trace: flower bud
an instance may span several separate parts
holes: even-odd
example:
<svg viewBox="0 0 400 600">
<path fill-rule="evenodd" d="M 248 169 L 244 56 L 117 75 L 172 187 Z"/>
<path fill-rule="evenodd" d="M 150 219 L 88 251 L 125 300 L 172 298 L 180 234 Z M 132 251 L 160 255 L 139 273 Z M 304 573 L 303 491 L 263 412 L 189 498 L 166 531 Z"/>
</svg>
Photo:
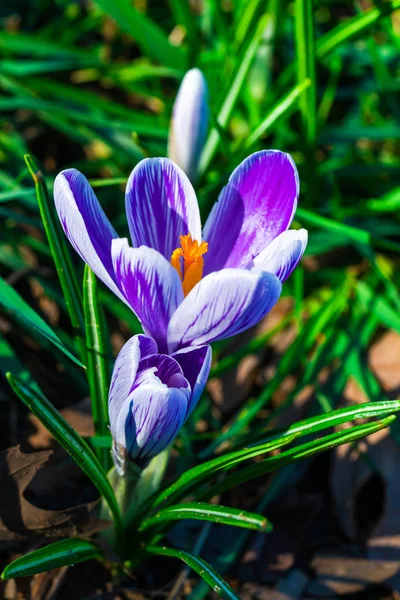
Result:
<svg viewBox="0 0 400 600">
<path fill-rule="evenodd" d="M 134 461 L 137 466 L 144 468 L 150 460 L 172 443 L 183 424 L 192 411 L 202 392 L 208 376 L 211 362 L 211 348 L 207 346 L 192 347 L 183 349 L 170 356 L 158 353 L 157 343 L 151 338 L 143 335 L 135 335 L 123 346 L 115 362 L 109 394 L 109 409 L 110 427 L 113 439 L 113 457 L 116 469 L 121 476 L 126 474 L 128 460 Z"/>
<path fill-rule="evenodd" d="M 194 68 L 187 72 L 181 84 L 174 104 L 170 127 L 168 145 L 168 156 L 183 169 L 192 181 L 196 180 L 199 162 L 207 133 L 209 116 L 207 83 L 200 69 Z"/>
</svg>

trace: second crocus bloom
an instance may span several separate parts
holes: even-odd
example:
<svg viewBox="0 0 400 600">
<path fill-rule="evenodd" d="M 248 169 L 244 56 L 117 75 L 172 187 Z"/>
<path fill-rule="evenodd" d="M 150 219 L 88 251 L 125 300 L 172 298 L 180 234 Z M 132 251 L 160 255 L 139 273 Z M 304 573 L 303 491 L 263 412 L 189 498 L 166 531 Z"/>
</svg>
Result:
<svg viewBox="0 0 400 600">
<path fill-rule="evenodd" d="M 168 157 L 183 169 L 192 182 L 196 180 L 200 158 L 207 134 L 209 117 L 207 84 L 201 71 L 197 68 L 189 70 L 183 79 L 174 104 L 170 125 L 168 144 Z"/>
<path fill-rule="evenodd" d="M 110 427 L 113 440 L 113 458 L 118 473 L 122 476 L 126 474 L 128 461 L 132 461 L 141 468 L 145 467 L 149 461 L 172 443 L 186 419 L 190 416 L 203 390 L 209 373 L 211 361 L 211 348 L 207 346 L 189 348 L 178 351 L 171 356 L 160 354 L 154 340 L 144 335 L 135 335 L 124 345 L 115 362 L 109 394 L 109 411 Z"/>
</svg>

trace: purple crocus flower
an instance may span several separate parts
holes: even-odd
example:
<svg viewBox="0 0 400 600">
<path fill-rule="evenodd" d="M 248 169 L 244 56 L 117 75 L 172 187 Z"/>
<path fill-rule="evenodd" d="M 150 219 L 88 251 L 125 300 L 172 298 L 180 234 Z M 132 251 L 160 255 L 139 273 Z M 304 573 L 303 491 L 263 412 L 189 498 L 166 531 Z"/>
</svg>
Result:
<svg viewBox="0 0 400 600">
<path fill-rule="evenodd" d="M 109 394 L 109 409 L 110 427 L 113 439 L 113 458 L 118 473 L 123 476 L 126 472 L 126 462 L 129 458 L 141 467 L 145 467 L 149 460 L 170 445 L 195 406 L 202 392 L 208 376 L 211 362 L 211 346 L 192 347 L 181 349 L 170 356 L 158 353 L 157 343 L 151 338 L 143 335 L 135 335 L 124 345 L 115 362 Z"/>
<path fill-rule="evenodd" d="M 209 116 L 207 83 L 200 69 L 195 68 L 188 71 L 182 81 L 174 105 L 171 119 L 168 143 L 168 156 L 183 169 L 191 180 L 196 181 L 199 162 L 207 133 Z"/>
<path fill-rule="evenodd" d="M 298 264 L 307 243 L 307 232 L 288 230 L 296 210 L 299 187 L 297 170 L 290 156 L 279 151 L 261 151 L 250 156 L 235 169 L 208 218 L 202 234 L 199 209 L 195 193 L 187 175 L 176 165 L 166 158 L 144 159 L 133 169 L 126 187 L 126 209 L 132 244 L 126 239 L 120 239 L 108 220 L 86 178 L 78 170 L 68 169 L 56 176 L 54 191 L 56 208 L 65 233 L 76 250 L 101 280 L 134 311 L 140 320 L 145 333 L 156 341 L 159 352 L 170 354 L 185 347 L 200 346 L 235 335 L 255 325 L 270 311 L 280 296 L 282 283 Z"/>
</svg>

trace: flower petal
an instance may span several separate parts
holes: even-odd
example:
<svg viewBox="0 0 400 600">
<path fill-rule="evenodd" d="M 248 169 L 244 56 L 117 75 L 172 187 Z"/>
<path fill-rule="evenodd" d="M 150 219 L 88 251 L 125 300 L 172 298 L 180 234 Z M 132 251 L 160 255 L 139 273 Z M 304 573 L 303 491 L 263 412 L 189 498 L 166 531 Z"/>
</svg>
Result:
<svg viewBox="0 0 400 600">
<path fill-rule="evenodd" d="M 128 180 L 126 192 L 126 210 L 133 247 L 145 245 L 158 251 L 169 261 L 174 250 L 180 246 L 180 236 L 190 233 L 193 239 L 201 240 L 201 226 L 199 209 L 196 196 L 190 181 L 183 171 L 171 161 L 165 158 L 143 159 L 133 170 Z"/>
<path fill-rule="evenodd" d="M 275 276 L 264 271 L 240 269 L 225 269 L 207 276 L 198 283 L 180 305 L 171 318 L 168 328 L 168 346 L 170 352 L 186 346 L 207 344 L 215 340 L 233 336 L 251 327 L 260 321 L 271 309 L 278 299 L 281 291 L 281 283 Z"/>
<path fill-rule="evenodd" d="M 68 169 L 63 171 L 56 177 L 54 185 L 54 194 L 55 206 L 62 226 L 66 235 L 73 247 L 99 278 L 118 296 L 122 297 L 116 283 L 112 262 L 111 251 L 112 240 L 119 237 L 111 225 L 100 205 L 87 179 L 77 169 Z"/>
<path fill-rule="evenodd" d="M 182 286 L 178 273 L 166 259 L 155 250 L 144 246 L 137 248 L 130 248 L 126 239 L 116 239 L 112 245 L 112 254 L 114 270 L 118 284 L 126 300 L 141 322 L 145 332 L 156 340 L 159 349 L 162 353 L 166 346 L 166 335 L 168 323 L 170 318 L 183 298 Z"/>
<path fill-rule="evenodd" d="M 208 94 L 207 85 L 202 73 L 199 69 L 195 68 L 188 71 L 183 79 L 174 104 L 170 128 L 168 144 L 168 156 L 181 167 L 192 181 L 196 180 L 198 166 L 207 133 L 209 113 L 207 98 Z"/>
<path fill-rule="evenodd" d="M 157 377 L 158 381 L 170 387 L 182 388 L 187 389 L 191 389 L 187 380 L 184 376 L 182 369 L 178 361 L 174 358 L 165 354 L 157 354 L 159 353 L 148 356 L 140 361 L 139 368 L 140 371 L 145 370 L 153 372 L 153 376 Z"/>
<path fill-rule="evenodd" d="M 176 436 L 184 421 L 186 415 L 188 394 L 184 391 L 174 388 L 170 388 L 161 384 L 144 384 L 134 390 L 120 411 L 113 436 L 115 443 L 125 448 L 132 459 L 142 466 L 168 446 Z"/>
<path fill-rule="evenodd" d="M 157 352 L 157 347 L 156 343 L 152 338 L 142 335 L 137 335 L 130 338 L 124 345 L 120 351 L 116 359 L 113 370 L 109 392 L 108 407 L 110 424 L 112 431 L 120 409 L 133 389 L 138 368 L 140 361 L 144 359 L 148 356 Z"/>
<path fill-rule="evenodd" d="M 296 209 L 299 190 L 299 181 L 296 167 L 291 157 L 287 154 L 274 150 L 256 152 L 243 161 L 233 172 L 226 187 L 222 191 L 217 202 L 214 206 L 205 225 L 203 237 L 209 244 L 208 253 L 205 259 L 205 273 L 228 267 L 247 267 L 258 254 L 282 232 L 288 228 L 293 218 Z"/>
<path fill-rule="evenodd" d="M 179 363 L 183 371 L 184 376 L 188 381 L 192 390 L 192 394 L 189 403 L 186 418 L 189 417 L 196 405 L 202 393 L 208 378 L 211 365 L 212 351 L 209 345 L 183 348 L 172 355 L 175 360 Z"/>
<path fill-rule="evenodd" d="M 260 253 L 254 260 L 252 266 L 257 269 L 261 269 L 269 272 L 275 274 L 282 283 L 286 280 L 296 267 L 303 255 L 308 241 L 308 232 L 304 229 L 299 230 L 291 230 L 283 232 Z"/>
</svg>

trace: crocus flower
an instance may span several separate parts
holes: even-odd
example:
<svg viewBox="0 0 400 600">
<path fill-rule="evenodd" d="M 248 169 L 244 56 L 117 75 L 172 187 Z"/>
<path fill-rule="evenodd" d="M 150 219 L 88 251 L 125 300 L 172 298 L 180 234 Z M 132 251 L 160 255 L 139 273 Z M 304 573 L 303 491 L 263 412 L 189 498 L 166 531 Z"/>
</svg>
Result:
<svg viewBox="0 0 400 600">
<path fill-rule="evenodd" d="M 75 169 L 65 170 L 57 176 L 54 189 L 56 207 L 63 228 L 72 245 L 100 279 L 136 313 L 146 334 L 156 341 L 159 352 L 170 354 L 181 348 L 202 345 L 238 334 L 259 322 L 273 307 L 280 296 L 282 283 L 291 273 L 301 258 L 307 242 L 307 231 L 288 230 L 296 209 L 299 186 L 296 168 L 290 156 L 278 151 L 261 151 L 250 156 L 235 169 L 208 218 L 202 234 L 198 203 L 191 183 L 182 170 L 170 160 L 164 158 L 144 159 L 133 169 L 126 187 L 126 209 L 132 244 L 126 239 L 120 239 L 108 220 L 86 178 Z"/>
<path fill-rule="evenodd" d="M 118 473 L 124 476 L 128 459 L 132 460 L 140 467 L 145 467 L 149 460 L 171 444 L 182 425 L 194 409 L 207 380 L 211 362 L 211 346 L 192 347 L 179 350 L 171 356 L 158 353 L 157 344 L 153 339 L 143 335 L 135 335 L 123 346 L 115 362 L 109 394 L 109 409 L 110 427 L 113 439 L 113 458 Z"/>
<path fill-rule="evenodd" d="M 204 144 L 208 127 L 209 112 L 207 99 L 208 95 L 207 84 L 201 71 L 196 68 L 188 71 L 183 79 L 176 98 L 171 119 L 168 143 L 168 156 L 183 169 L 193 182 L 196 178 L 200 157 Z"/>
</svg>

